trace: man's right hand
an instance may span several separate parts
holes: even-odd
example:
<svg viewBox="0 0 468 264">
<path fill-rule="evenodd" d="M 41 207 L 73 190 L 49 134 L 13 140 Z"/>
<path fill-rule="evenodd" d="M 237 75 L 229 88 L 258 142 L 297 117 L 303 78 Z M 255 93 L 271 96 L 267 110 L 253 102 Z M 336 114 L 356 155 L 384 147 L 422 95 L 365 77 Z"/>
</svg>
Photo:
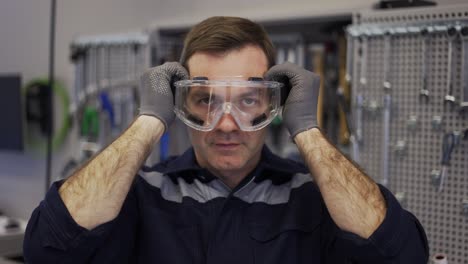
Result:
<svg viewBox="0 0 468 264">
<path fill-rule="evenodd" d="M 140 77 L 140 108 L 139 115 L 150 115 L 158 118 L 164 123 L 166 131 L 176 116 L 173 111 L 174 107 L 174 98 L 171 87 L 174 82 L 181 80 L 188 79 L 189 77 L 187 70 L 178 62 L 168 62 L 148 70 Z"/>
</svg>

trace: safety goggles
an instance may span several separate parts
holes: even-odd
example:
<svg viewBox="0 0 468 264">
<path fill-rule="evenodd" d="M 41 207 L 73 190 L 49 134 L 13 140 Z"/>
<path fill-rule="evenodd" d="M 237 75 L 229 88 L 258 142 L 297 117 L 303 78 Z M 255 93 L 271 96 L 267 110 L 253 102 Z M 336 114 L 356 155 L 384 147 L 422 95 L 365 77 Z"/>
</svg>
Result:
<svg viewBox="0 0 468 264">
<path fill-rule="evenodd" d="M 197 130 L 204 131 L 209 131 L 215 128 L 223 115 L 227 114 L 231 115 L 241 130 L 246 131 L 255 131 L 261 129 L 269 124 L 280 111 L 280 97 L 282 84 L 278 82 L 265 81 L 261 78 L 255 77 L 246 80 L 239 77 L 234 77 L 211 80 L 205 77 L 197 77 L 190 80 L 183 80 L 175 83 L 175 112 L 178 118 L 182 120 L 186 125 Z"/>
</svg>

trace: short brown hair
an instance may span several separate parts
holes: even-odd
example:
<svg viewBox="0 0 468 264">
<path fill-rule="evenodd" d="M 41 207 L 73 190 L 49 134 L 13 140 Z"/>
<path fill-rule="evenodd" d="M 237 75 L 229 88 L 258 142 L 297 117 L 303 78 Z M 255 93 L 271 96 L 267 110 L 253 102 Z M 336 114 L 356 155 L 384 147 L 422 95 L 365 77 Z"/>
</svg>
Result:
<svg viewBox="0 0 468 264">
<path fill-rule="evenodd" d="M 183 66 L 188 69 L 187 63 L 191 56 L 197 52 L 204 52 L 221 55 L 234 50 L 238 50 L 250 44 L 261 48 L 264 52 L 268 61 L 268 67 L 275 65 L 276 52 L 274 47 L 264 28 L 260 25 L 244 18 L 234 17 L 216 16 L 207 19 L 197 24 L 190 30 L 185 39 L 180 61 Z"/>
</svg>

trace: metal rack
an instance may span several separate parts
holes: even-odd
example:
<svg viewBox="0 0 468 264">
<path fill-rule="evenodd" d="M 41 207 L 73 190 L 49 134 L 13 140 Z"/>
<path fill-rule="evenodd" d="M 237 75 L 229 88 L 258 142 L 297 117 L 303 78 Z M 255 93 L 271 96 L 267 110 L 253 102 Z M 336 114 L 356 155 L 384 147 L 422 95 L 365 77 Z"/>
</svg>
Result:
<svg viewBox="0 0 468 264">
<path fill-rule="evenodd" d="M 71 45 L 71 59 L 74 63 L 75 67 L 75 76 L 74 97 L 72 108 L 72 113 L 83 104 L 87 98 L 96 96 L 98 92 L 135 85 L 143 71 L 149 67 L 150 63 L 150 53 L 148 45 L 149 41 L 149 36 L 144 33 L 127 33 L 122 34 L 95 36 L 85 36 L 77 38 Z"/>
<path fill-rule="evenodd" d="M 468 114 L 466 110 L 468 70 L 468 5 L 431 8 L 409 9 L 386 11 L 368 11 L 354 14 L 352 26 L 347 29 L 349 45 L 348 81 L 353 88 L 353 107 L 355 144 L 353 153 L 355 158 L 369 175 L 392 190 L 406 208 L 417 216 L 424 226 L 428 236 L 431 253 L 444 252 L 448 255 L 450 263 L 468 264 L 468 141 L 462 138 L 468 127 Z"/>
<path fill-rule="evenodd" d="M 75 70 L 75 80 L 72 92 L 72 101 L 70 105 L 70 114 L 74 123 L 78 124 L 73 134 L 73 143 L 78 143 L 72 156 L 63 169 L 60 178 L 66 177 L 77 167 L 95 153 L 105 147 L 132 122 L 137 112 L 138 102 L 139 77 L 150 65 L 149 34 L 138 32 L 132 33 L 79 37 L 71 43 L 71 57 Z"/>
</svg>

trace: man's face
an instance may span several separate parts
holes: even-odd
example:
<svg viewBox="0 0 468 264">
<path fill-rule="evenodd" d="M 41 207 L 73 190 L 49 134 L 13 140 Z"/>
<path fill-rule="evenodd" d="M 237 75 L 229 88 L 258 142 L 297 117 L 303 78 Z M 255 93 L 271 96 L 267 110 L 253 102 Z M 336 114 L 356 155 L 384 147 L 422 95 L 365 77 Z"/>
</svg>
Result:
<svg viewBox="0 0 468 264">
<path fill-rule="evenodd" d="M 189 128 L 192 143 L 195 153 L 197 161 L 201 167 L 205 167 L 217 176 L 224 177 L 234 176 L 243 177 L 253 170 L 259 161 L 263 144 L 266 136 L 266 129 L 250 132 L 245 132 L 240 129 L 233 117 L 229 114 L 224 114 L 213 130 L 204 132 Z M 267 59 L 264 53 L 260 48 L 253 46 L 247 46 L 239 50 L 232 51 L 222 56 L 205 53 L 196 53 L 189 59 L 187 63 L 191 78 L 199 76 L 208 77 L 208 79 L 213 79 L 221 77 L 238 76 L 242 76 L 246 79 L 249 77 L 262 77 L 268 69 Z"/>
</svg>

